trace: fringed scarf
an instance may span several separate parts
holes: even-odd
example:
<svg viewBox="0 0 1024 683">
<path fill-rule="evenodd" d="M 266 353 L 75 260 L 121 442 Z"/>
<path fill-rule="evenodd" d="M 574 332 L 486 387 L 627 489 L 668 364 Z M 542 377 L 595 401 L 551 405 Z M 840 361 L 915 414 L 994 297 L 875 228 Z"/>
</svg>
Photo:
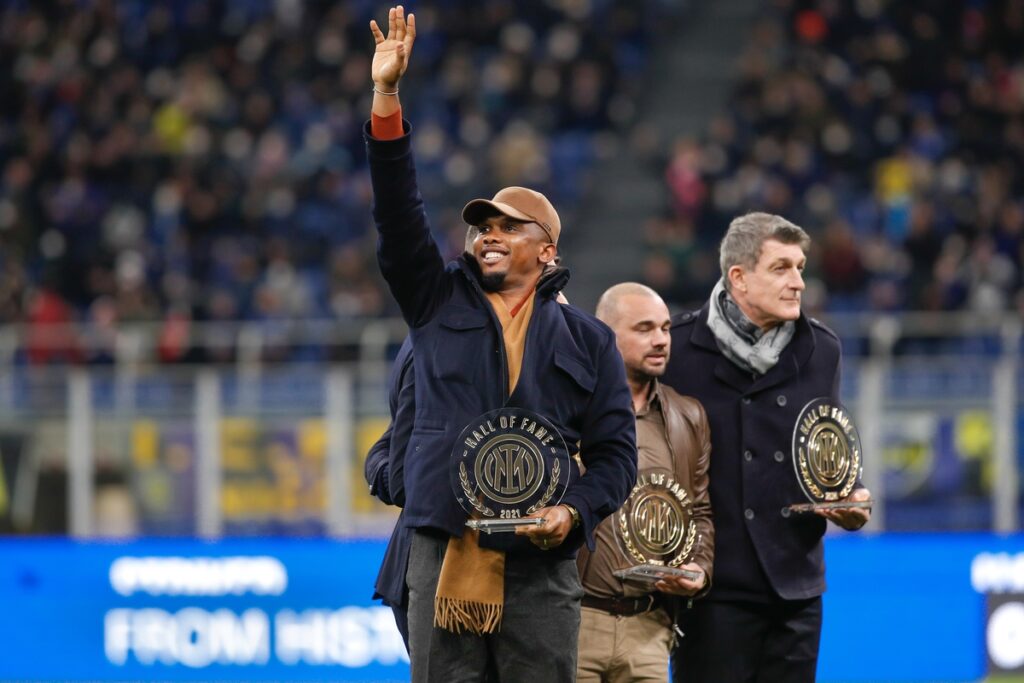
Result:
<svg viewBox="0 0 1024 683">
<path fill-rule="evenodd" d="M 478 531 L 468 529 L 461 538 L 450 537 L 440 572 L 435 598 L 434 625 L 455 633 L 465 631 L 476 634 L 492 633 L 499 630 L 503 611 L 505 552 L 480 548 Z M 509 394 L 513 392 L 521 373 L 527 329 L 533 312 L 534 289 L 511 311 L 497 292 L 486 294 L 502 326 L 508 366 Z"/>
</svg>

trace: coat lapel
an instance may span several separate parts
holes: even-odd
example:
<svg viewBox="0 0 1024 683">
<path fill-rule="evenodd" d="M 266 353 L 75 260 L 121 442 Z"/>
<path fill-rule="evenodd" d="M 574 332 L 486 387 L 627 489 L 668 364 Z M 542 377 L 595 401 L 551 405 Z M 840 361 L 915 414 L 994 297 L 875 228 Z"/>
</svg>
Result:
<svg viewBox="0 0 1024 683">
<path fill-rule="evenodd" d="M 796 324 L 796 332 L 788 346 L 783 352 L 777 364 L 755 382 L 751 388 L 752 392 L 762 391 L 777 385 L 788 382 L 799 373 L 801 367 L 807 363 L 813 352 L 815 343 L 813 330 L 805 317 L 802 313 Z"/>
<path fill-rule="evenodd" d="M 710 301 L 707 301 L 698 314 L 698 319 L 691 334 L 691 342 L 696 346 L 701 347 L 713 352 L 716 357 L 714 372 L 715 378 L 740 392 L 746 392 L 754 380 L 751 374 L 744 371 L 728 359 L 720 350 L 714 337 L 707 324 Z"/>
<path fill-rule="evenodd" d="M 803 313 L 796 323 L 797 329 L 792 340 L 781 356 L 778 363 L 760 378 L 755 379 L 748 373 L 740 368 L 721 353 L 707 323 L 709 302 L 698 312 L 698 319 L 691 334 L 691 344 L 716 352 L 717 358 L 714 370 L 714 374 L 717 379 L 743 393 L 758 392 L 788 381 L 799 373 L 801 367 L 811 358 L 815 344 L 813 330 Z"/>
</svg>

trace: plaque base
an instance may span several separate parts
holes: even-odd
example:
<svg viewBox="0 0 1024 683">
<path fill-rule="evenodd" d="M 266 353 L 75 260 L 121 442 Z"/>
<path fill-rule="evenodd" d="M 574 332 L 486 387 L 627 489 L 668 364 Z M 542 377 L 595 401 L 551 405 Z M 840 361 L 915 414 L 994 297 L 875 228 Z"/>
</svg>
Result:
<svg viewBox="0 0 1024 683">
<path fill-rule="evenodd" d="M 488 534 L 494 533 L 513 532 L 519 527 L 526 526 L 542 526 L 547 518 L 541 517 L 539 518 L 524 518 L 487 520 L 471 519 L 466 521 L 465 526 Z"/>
<path fill-rule="evenodd" d="M 863 501 L 842 501 L 815 503 L 801 503 L 788 506 L 790 512 L 801 513 L 813 512 L 821 510 L 854 509 L 871 509 L 873 505 L 873 500 L 867 500 Z"/>
<path fill-rule="evenodd" d="M 625 569 L 614 571 L 613 575 L 619 579 L 641 583 L 652 584 L 664 578 L 682 577 L 691 580 L 698 580 L 703 572 L 688 569 L 669 567 L 664 565 L 642 564 Z"/>
</svg>

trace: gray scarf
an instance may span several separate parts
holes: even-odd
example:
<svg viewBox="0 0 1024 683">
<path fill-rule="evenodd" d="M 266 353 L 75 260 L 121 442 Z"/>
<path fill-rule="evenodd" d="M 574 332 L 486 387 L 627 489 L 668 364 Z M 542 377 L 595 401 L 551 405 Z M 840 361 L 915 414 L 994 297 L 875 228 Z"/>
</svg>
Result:
<svg viewBox="0 0 1024 683">
<path fill-rule="evenodd" d="M 765 332 L 746 316 L 732 298 L 724 286 L 724 280 L 719 280 L 712 293 L 709 306 L 708 325 L 716 340 L 717 346 L 728 359 L 741 368 L 761 376 L 776 365 L 782 352 L 795 334 L 795 322 L 789 321 Z"/>
</svg>

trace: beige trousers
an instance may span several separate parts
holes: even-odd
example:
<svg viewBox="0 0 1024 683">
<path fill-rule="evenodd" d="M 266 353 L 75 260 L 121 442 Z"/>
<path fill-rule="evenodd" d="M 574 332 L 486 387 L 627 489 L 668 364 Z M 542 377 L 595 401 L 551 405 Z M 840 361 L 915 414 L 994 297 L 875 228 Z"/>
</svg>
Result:
<svg viewBox="0 0 1024 683">
<path fill-rule="evenodd" d="M 577 661 L 577 683 L 666 683 L 668 679 L 668 666 L 672 635 L 671 620 L 666 611 L 661 609 L 629 617 L 615 616 L 603 611 L 582 606 Z"/>
</svg>

